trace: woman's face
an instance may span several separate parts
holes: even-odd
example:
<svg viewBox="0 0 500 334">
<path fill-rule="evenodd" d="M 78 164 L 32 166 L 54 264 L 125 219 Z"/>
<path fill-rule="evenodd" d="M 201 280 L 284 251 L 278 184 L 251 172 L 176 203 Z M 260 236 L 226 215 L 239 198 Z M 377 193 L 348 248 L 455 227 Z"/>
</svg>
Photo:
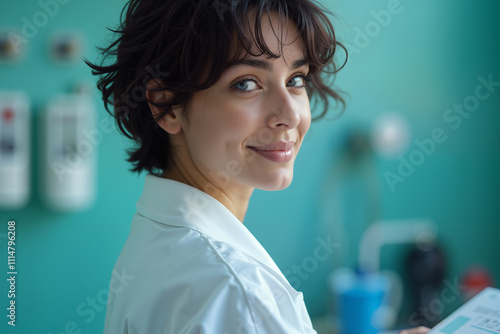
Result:
<svg viewBox="0 0 500 334">
<path fill-rule="evenodd" d="M 217 83 L 208 89 L 195 93 L 190 103 L 188 121 L 182 120 L 182 136 L 194 167 L 220 189 L 237 186 L 244 186 L 266 190 L 278 190 L 286 188 L 292 182 L 294 162 L 311 121 L 309 100 L 304 86 L 309 67 L 305 60 L 303 43 L 295 26 L 290 20 L 283 34 L 285 41 L 281 58 L 267 60 L 265 56 L 254 57 L 250 56 L 240 63 L 228 68 Z M 265 41 L 272 51 L 278 51 L 280 45 L 266 17 L 262 24 Z M 278 16 L 271 16 L 271 23 L 275 30 L 278 26 Z"/>
</svg>

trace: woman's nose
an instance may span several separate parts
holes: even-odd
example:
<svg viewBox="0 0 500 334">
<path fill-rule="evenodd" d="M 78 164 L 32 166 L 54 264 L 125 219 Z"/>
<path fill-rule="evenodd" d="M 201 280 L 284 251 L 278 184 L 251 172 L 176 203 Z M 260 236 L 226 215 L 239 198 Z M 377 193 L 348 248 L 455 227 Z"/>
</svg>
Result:
<svg viewBox="0 0 500 334">
<path fill-rule="evenodd" d="M 267 120 L 268 126 L 272 128 L 293 128 L 297 127 L 301 119 L 297 104 L 290 95 L 287 89 L 281 89 L 274 94 L 271 101 L 272 105 Z"/>
</svg>

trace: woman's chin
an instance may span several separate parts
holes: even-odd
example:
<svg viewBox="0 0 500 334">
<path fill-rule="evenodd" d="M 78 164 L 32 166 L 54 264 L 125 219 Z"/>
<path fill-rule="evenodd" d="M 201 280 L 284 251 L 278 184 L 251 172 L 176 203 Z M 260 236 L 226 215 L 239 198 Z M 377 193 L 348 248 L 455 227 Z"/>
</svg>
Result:
<svg viewBox="0 0 500 334">
<path fill-rule="evenodd" d="M 265 181 L 258 183 L 260 184 L 256 186 L 257 189 L 269 191 L 277 191 L 285 189 L 291 184 L 293 177 L 293 173 L 290 173 L 290 175 L 280 175 L 272 177 Z"/>
</svg>

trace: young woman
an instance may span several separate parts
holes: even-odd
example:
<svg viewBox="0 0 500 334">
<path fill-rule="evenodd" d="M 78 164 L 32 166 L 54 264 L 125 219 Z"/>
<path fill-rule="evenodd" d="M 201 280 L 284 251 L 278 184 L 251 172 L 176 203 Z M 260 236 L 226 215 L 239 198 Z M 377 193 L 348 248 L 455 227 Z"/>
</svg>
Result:
<svg viewBox="0 0 500 334">
<path fill-rule="evenodd" d="M 137 213 L 133 218 L 130 234 L 115 266 L 115 271 L 128 279 L 111 281 L 104 333 L 132 333 L 212 333 L 216 334 L 259 333 L 279 334 L 314 333 L 301 293 L 294 290 L 271 258 L 242 223 L 254 188 L 280 191 L 292 182 L 294 162 L 311 121 L 309 97 L 317 97 L 323 104 L 325 113 L 331 100 L 342 103 L 342 98 L 324 81 L 337 71 L 333 58 L 338 47 L 333 28 L 323 8 L 309 0 L 131 0 L 124 9 L 117 39 L 104 52 L 107 57 L 101 66 L 89 64 L 101 78 L 98 84 L 107 109 L 115 117 L 120 130 L 137 144 L 128 154 L 136 172 L 147 171 L 143 194 L 137 204 Z"/>
</svg>

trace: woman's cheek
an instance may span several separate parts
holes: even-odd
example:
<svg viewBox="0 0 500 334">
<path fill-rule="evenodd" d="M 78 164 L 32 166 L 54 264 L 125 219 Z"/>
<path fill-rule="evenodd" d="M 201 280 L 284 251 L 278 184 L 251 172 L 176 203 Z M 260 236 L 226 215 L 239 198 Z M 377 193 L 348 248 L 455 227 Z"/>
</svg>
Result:
<svg viewBox="0 0 500 334">
<path fill-rule="evenodd" d="M 310 100 L 306 99 L 299 105 L 300 111 L 301 120 L 299 125 L 301 134 L 303 136 L 306 134 L 310 127 L 311 123 L 311 114 L 309 101 Z"/>
<path fill-rule="evenodd" d="M 236 105 L 226 106 L 222 118 L 220 122 L 225 124 L 229 132 L 240 135 L 240 136 L 253 131 L 254 127 L 259 125 L 260 113 L 259 107 L 256 103 L 249 106 L 245 104 L 241 105 Z"/>
</svg>

